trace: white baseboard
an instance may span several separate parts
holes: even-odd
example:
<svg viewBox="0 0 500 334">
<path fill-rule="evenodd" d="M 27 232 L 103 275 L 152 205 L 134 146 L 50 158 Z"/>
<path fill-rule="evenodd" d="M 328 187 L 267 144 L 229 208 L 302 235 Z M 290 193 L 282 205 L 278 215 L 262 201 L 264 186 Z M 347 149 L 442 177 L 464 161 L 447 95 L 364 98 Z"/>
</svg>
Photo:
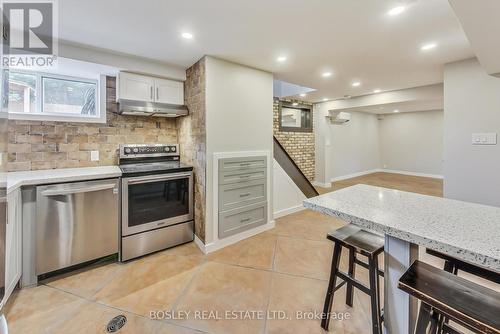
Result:
<svg viewBox="0 0 500 334">
<path fill-rule="evenodd" d="M 349 174 L 337 177 L 331 179 L 331 183 L 332 182 L 340 181 L 348 179 L 365 175 L 370 174 L 377 172 L 381 172 L 383 170 L 379 169 L 371 169 L 373 170 L 368 170 L 360 172 Z"/>
<path fill-rule="evenodd" d="M 315 181 L 311 182 L 313 186 L 316 186 L 324 188 L 330 188 L 331 186 L 331 182 L 323 183 L 318 181 Z"/>
<path fill-rule="evenodd" d="M 275 219 L 291 214 L 297 212 L 301 211 L 305 209 L 305 208 L 302 204 L 297 206 L 296 206 L 281 210 L 274 212 L 273 217 Z"/>
<path fill-rule="evenodd" d="M 195 235 L 194 237 L 194 241 L 195 243 L 201 251 L 205 254 L 208 254 L 206 253 L 206 249 L 205 245 L 201 239 L 197 238 L 199 237 Z"/>
<path fill-rule="evenodd" d="M 264 225 L 259 226 L 251 230 L 245 231 L 236 235 L 230 236 L 223 239 L 217 240 L 213 242 L 208 244 L 204 244 L 196 235 L 194 241 L 200 249 L 204 254 L 208 254 L 228 246 L 261 233 L 271 229 L 275 227 L 275 221 L 273 220 L 268 223 Z"/>
<path fill-rule="evenodd" d="M 340 181 L 352 178 L 370 174 L 379 172 L 390 173 L 400 174 L 412 176 L 426 177 L 431 178 L 443 179 L 443 175 L 431 174 L 414 172 L 397 170 L 385 169 L 374 169 L 361 172 L 346 175 L 333 178 L 331 181 L 333 182 Z"/>
<path fill-rule="evenodd" d="M 406 171 L 397 170 L 383 169 L 378 170 L 381 172 L 389 173 L 393 173 L 406 175 L 415 176 L 426 177 L 431 178 L 442 179 L 444 178 L 443 175 L 433 174 L 422 173 Z"/>
</svg>

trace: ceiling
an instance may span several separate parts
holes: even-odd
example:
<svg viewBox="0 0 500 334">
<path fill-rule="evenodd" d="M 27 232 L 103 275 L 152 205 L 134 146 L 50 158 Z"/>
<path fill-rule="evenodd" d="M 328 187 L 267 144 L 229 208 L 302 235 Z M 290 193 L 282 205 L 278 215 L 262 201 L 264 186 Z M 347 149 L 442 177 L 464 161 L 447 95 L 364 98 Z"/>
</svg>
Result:
<svg viewBox="0 0 500 334">
<path fill-rule="evenodd" d="M 354 96 L 370 93 L 375 89 L 393 90 L 442 82 L 442 64 L 474 56 L 470 46 L 447 0 L 338 0 L 334 1 L 316 0 L 254 0 L 250 1 L 218 0 L 203 1 L 197 0 L 85 0 L 65 0 L 59 2 L 60 39 L 67 41 L 153 59 L 187 68 L 204 55 L 210 55 L 275 73 L 277 79 L 317 89 L 303 98 L 311 102 L 338 98 L 348 94 Z M 406 5 L 406 11 L 396 16 L 388 16 L 387 11 L 400 4 Z M 439 47 L 423 52 L 419 47 L 428 42 L 437 42 Z M 187 41 L 180 36 L 182 32 L 191 32 L 195 37 Z M 326 79 L 320 75 L 327 70 L 334 74 Z M 287 60 L 281 63 L 277 61 L 277 56 L 286 56 Z M 353 81 L 361 81 L 359 88 L 350 86 Z"/>
</svg>

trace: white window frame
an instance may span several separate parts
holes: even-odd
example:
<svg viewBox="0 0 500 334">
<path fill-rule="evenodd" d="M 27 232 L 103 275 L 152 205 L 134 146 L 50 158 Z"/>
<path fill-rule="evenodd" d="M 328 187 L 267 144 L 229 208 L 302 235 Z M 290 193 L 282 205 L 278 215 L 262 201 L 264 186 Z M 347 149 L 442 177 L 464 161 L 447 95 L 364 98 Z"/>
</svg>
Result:
<svg viewBox="0 0 500 334">
<path fill-rule="evenodd" d="M 36 76 L 36 111 L 31 113 L 29 112 L 11 112 L 9 109 L 9 119 L 16 120 L 50 121 L 61 122 L 103 123 L 106 123 L 106 75 L 100 75 L 99 79 L 92 79 L 81 77 L 63 75 L 33 71 L 11 69 L 10 72 L 23 73 Z M 43 112 L 43 78 L 50 78 L 62 80 L 75 81 L 96 84 L 96 115 L 77 115 L 54 113 L 49 113 Z"/>
</svg>

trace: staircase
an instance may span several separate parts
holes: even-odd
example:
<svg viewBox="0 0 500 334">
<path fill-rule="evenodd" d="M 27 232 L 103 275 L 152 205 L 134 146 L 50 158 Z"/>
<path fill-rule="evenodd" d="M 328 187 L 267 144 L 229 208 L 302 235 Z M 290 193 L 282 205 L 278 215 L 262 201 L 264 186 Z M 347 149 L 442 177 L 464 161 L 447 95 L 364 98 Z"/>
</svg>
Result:
<svg viewBox="0 0 500 334">
<path fill-rule="evenodd" d="M 314 187 L 302 172 L 283 147 L 273 135 L 274 143 L 274 158 L 297 186 L 306 197 L 309 198 L 314 197 L 320 195 Z"/>
</svg>

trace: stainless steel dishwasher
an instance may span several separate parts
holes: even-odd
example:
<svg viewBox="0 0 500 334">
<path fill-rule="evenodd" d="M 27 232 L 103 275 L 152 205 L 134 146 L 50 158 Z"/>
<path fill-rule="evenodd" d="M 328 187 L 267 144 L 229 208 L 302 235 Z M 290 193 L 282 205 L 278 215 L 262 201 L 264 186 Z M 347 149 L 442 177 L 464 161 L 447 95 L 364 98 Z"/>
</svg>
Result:
<svg viewBox="0 0 500 334">
<path fill-rule="evenodd" d="M 117 178 L 101 180 L 42 186 L 36 187 L 36 275 L 40 275 L 116 253 L 118 252 L 119 200 L 119 183 Z"/>
</svg>

